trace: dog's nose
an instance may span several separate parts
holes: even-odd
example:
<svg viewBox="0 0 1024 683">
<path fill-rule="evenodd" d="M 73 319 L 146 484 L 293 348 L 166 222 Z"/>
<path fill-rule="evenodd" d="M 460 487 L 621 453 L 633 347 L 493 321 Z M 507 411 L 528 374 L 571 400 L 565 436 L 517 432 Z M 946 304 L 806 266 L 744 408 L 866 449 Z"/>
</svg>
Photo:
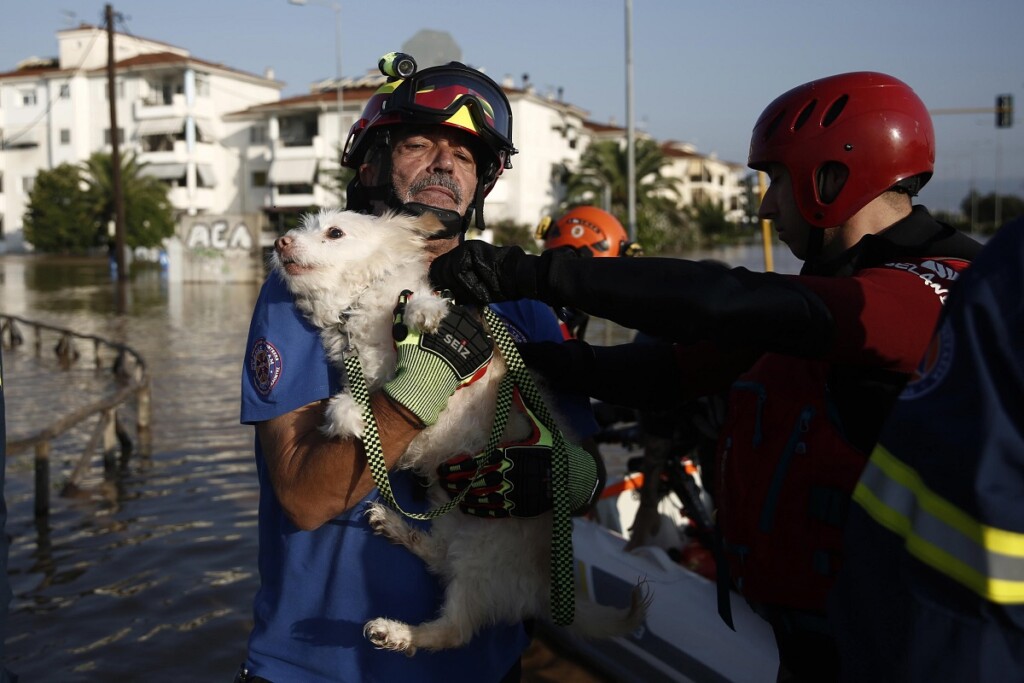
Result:
<svg viewBox="0 0 1024 683">
<path fill-rule="evenodd" d="M 292 238 L 286 235 L 283 235 L 276 239 L 274 245 L 277 252 L 282 252 L 288 248 L 292 242 Z"/>
</svg>

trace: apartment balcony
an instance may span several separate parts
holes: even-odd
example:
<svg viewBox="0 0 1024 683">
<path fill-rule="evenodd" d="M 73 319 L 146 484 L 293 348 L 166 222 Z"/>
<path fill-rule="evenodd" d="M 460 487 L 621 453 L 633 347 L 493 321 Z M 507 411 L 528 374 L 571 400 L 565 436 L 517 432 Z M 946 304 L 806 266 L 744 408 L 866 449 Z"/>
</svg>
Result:
<svg viewBox="0 0 1024 683">
<path fill-rule="evenodd" d="M 187 211 L 194 209 L 199 212 L 204 212 L 213 211 L 215 204 L 215 190 L 207 188 L 198 188 L 194 191 L 194 195 L 190 197 L 188 188 L 184 187 L 172 187 L 168 193 L 168 197 L 173 207 L 178 210 Z"/>
<path fill-rule="evenodd" d="M 182 140 L 176 140 L 172 149 L 161 151 L 140 151 L 138 155 L 139 162 L 153 165 L 179 163 L 186 163 L 191 160 L 201 163 L 214 163 L 221 158 L 224 150 L 217 145 L 208 143 L 196 142 L 194 149 L 194 154 L 189 155 L 187 143 Z"/>
<path fill-rule="evenodd" d="M 275 159 L 282 158 L 292 158 L 311 157 L 317 159 L 335 158 L 336 153 L 325 137 L 317 135 L 309 139 L 298 140 L 276 139 L 273 144 L 273 154 Z"/>
<path fill-rule="evenodd" d="M 276 192 L 264 198 L 263 207 L 268 208 L 272 207 L 305 209 L 316 203 L 316 198 L 313 193 L 303 194 L 281 194 Z"/>
<path fill-rule="evenodd" d="M 141 98 L 134 101 L 133 106 L 133 115 L 135 119 L 140 121 L 149 119 L 172 118 L 183 118 L 188 114 L 185 96 L 181 94 L 174 94 L 168 104 L 160 95 L 154 95 L 148 98 Z"/>
</svg>

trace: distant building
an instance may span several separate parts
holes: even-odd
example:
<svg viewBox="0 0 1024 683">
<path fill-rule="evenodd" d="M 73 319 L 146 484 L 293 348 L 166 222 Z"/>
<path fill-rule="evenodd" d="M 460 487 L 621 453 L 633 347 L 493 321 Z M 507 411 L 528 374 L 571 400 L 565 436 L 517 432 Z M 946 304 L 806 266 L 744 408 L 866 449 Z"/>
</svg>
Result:
<svg viewBox="0 0 1024 683">
<path fill-rule="evenodd" d="M 728 220 L 738 223 L 743 222 L 747 214 L 747 197 L 748 189 L 746 178 L 749 172 L 745 165 L 719 160 L 715 155 L 700 155 L 692 145 L 669 140 L 660 145 L 661 152 L 671 161 L 667 174 L 680 179 L 681 201 L 684 206 L 705 202 L 714 202 L 722 207 Z"/>
<path fill-rule="evenodd" d="M 245 125 L 225 120 L 226 113 L 279 98 L 283 84 L 268 76 L 255 75 L 192 57 L 186 49 L 119 33 L 115 34 L 117 118 L 122 152 L 136 151 L 145 171 L 170 185 L 169 197 L 176 210 L 186 215 L 244 213 L 253 199 L 240 191 L 238 179 L 248 161 L 239 155 L 249 131 Z M 86 25 L 58 32 L 59 58 L 29 60 L 0 76 L 0 250 L 16 250 L 22 247 L 22 219 L 36 174 L 64 163 L 80 163 L 97 151 L 110 151 L 108 83 L 106 70 L 108 38 L 105 29 Z"/>
<path fill-rule="evenodd" d="M 340 152 L 349 130 L 383 79 L 375 70 L 360 78 L 343 78 L 340 116 L 336 79 L 314 84 L 308 94 L 281 99 L 282 85 L 270 73 L 258 76 L 192 57 L 187 50 L 154 41 L 116 33 L 115 42 L 118 119 L 123 151 L 136 151 L 147 172 L 166 182 L 181 225 L 194 226 L 196 217 L 235 215 L 259 217 L 257 250 L 269 248 L 289 216 L 316 206 L 335 206 L 343 202 L 343 190 L 337 186 Z M 0 251 L 21 249 L 22 218 L 35 174 L 65 162 L 80 163 L 96 151 L 110 150 L 105 29 L 85 25 L 58 32 L 59 59 L 29 61 L 0 77 Z M 556 212 L 564 198 L 564 177 L 578 168 L 582 153 L 593 140 L 626 140 L 625 128 L 588 121 L 588 112 L 561 100 L 561 93 L 538 94 L 526 75 L 518 86 L 508 77 L 501 82 L 513 110 L 514 141 L 519 151 L 487 197 L 487 222 L 507 221 L 533 227 L 541 216 Z M 684 204 L 706 198 L 722 202 L 731 218 L 743 215 L 743 167 L 699 154 L 690 146 L 671 141 L 661 145 L 680 181 Z M 179 234 L 179 249 L 191 249 L 190 239 Z"/>
</svg>

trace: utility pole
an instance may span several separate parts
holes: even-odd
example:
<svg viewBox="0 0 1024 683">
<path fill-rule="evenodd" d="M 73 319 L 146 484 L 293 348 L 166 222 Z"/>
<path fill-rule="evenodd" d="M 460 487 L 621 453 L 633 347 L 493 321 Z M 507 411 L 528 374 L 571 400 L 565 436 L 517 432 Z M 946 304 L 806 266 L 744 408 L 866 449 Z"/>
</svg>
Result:
<svg viewBox="0 0 1024 683">
<path fill-rule="evenodd" d="M 108 4 L 104 6 L 108 38 L 107 61 L 108 95 L 110 114 L 111 163 L 112 169 L 113 198 L 115 213 L 115 261 L 117 268 L 117 280 L 126 281 L 128 276 L 125 255 L 125 211 L 122 187 L 119 130 L 117 120 L 117 91 L 115 73 L 115 50 L 114 13 L 112 5 Z"/>
<path fill-rule="evenodd" d="M 637 242 L 636 190 L 635 144 L 633 73 L 632 18 L 632 0 L 625 0 L 626 56 L 626 107 L 627 129 L 627 217 L 629 238 L 633 242 Z"/>
</svg>

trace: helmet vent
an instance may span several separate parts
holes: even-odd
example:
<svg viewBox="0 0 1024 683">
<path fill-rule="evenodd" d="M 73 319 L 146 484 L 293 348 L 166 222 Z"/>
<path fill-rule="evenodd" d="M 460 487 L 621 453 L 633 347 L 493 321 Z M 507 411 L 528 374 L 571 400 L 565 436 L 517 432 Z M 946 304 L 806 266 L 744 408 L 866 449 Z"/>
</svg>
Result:
<svg viewBox="0 0 1024 683">
<path fill-rule="evenodd" d="M 803 127 L 811 115 L 817 104 L 817 100 L 815 99 L 808 103 L 800 112 L 794 125 L 794 131 L 799 130 Z"/>
<path fill-rule="evenodd" d="M 822 122 L 823 127 L 827 127 L 834 123 L 844 109 L 849 99 L 849 96 L 844 94 L 831 105 L 825 115 Z"/>
<path fill-rule="evenodd" d="M 762 139 L 766 141 L 772 137 L 782 120 L 786 112 L 784 109 L 776 116 L 766 128 Z"/>
</svg>

